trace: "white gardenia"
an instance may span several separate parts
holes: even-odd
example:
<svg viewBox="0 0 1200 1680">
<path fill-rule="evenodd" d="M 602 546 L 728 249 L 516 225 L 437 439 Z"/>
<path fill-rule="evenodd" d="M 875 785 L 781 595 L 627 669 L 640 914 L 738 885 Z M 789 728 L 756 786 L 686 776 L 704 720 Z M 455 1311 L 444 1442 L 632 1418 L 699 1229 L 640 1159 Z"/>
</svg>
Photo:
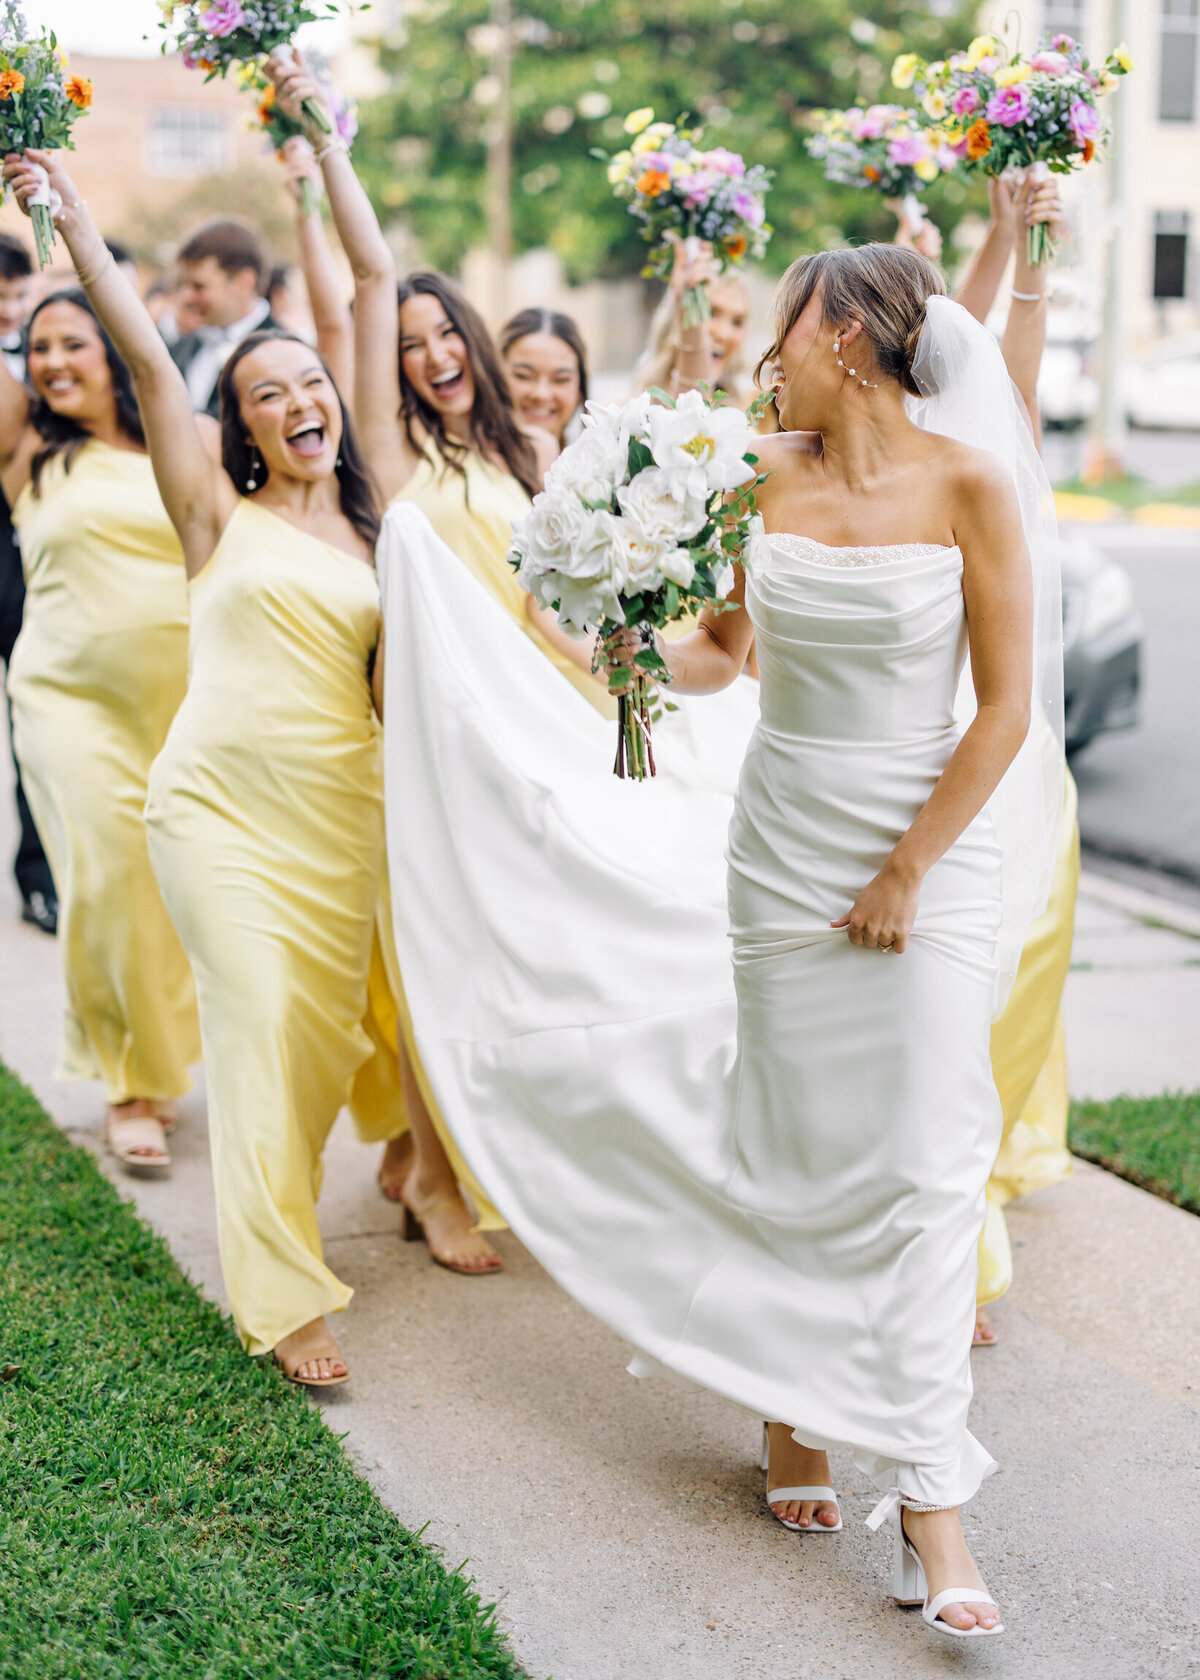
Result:
<svg viewBox="0 0 1200 1680">
<path fill-rule="evenodd" d="M 626 485 L 617 491 L 617 498 L 623 514 L 635 521 L 648 536 L 674 544 L 697 535 L 708 520 L 706 498 L 682 475 L 657 466 L 643 469 Z"/>
<path fill-rule="evenodd" d="M 692 493 L 706 496 L 715 491 L 729 491 L 747 482 L 755 473 L 743 458 L 752 447 L 753 437 L 744 414 L 736 408 L 711 408 L 698 390 L 683 393 L 674 407 L 654 406 L 649 413 L 650 448 L 656 465 L 684 482 Z"/>
</svg>

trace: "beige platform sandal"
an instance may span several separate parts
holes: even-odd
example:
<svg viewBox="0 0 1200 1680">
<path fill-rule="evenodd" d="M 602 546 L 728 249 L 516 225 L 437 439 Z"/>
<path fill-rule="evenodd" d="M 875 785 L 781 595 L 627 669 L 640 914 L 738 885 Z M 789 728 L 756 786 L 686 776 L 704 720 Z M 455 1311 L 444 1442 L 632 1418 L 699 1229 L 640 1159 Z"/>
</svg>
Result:
<svg viewBox="0 0 1200 1680">
<path fill-rule="evenodd" d="M 154 1114 L 124 1116 L 110 1105 L 106 1115 L 104 1138 L 106 1145 L 125 1171 L 137 1176 L 158 1177 L 167 1172 L 171 1165 L 171 1157 L 165 1142 L 165 1129 L 162 1121 Z"/>
</svg>

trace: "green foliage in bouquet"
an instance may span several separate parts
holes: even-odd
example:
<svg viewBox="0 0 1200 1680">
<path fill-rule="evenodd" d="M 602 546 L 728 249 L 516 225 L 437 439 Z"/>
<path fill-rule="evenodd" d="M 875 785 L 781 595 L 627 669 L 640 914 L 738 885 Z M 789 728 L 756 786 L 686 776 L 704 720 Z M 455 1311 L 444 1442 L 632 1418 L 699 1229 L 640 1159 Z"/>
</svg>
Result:
<svg viewBox="0 0 1200 1680">
<path fill-rule="evenodd" d="M 32 35 L 16 0 L 8 0 L 0 9 L 0 154 L 36 149 L 55 150 L 73 147 L 72 126 L 91 106 L 94 91 L 89 79 L 69 72 L 67 57 L 53 33 L 44 29 Z M 51 262 L 55 235 L 48 195 L 46 203 L 31 206 L 31 219 L 40 266 L 44 268 Z"/>
</svg>

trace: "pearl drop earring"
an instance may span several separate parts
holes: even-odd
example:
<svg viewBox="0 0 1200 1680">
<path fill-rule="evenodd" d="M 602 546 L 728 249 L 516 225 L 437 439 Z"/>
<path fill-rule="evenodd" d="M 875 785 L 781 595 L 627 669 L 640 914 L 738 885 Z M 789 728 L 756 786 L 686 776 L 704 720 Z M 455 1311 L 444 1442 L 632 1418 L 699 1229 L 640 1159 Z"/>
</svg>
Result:
<svg viewBox="0 0 1200 1680">
<path fill-rule="evenodd" d="M 847 368 L 840 354 L 840 336 L 834 340 L 833 349 L 836 361 L 841 368 L 852 377 L 859 377 L 861 385 L 865 388 L 877 389 L 878 385 L 858 376 L 855 367 Z"/>
<path fill-rule="evenodd" d="M 252 446 L 249 476 L 245 487 L 248 493 L 253 491 L 257 488 L 256 471 L 257 450 L 256 446 Z"/>
</svg>

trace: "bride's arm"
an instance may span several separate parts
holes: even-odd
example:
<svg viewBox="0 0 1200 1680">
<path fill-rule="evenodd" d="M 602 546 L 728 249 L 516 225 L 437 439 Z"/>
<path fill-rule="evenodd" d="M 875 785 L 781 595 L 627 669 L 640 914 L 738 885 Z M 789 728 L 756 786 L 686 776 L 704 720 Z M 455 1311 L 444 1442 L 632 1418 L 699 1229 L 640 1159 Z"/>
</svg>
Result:
<svg viewBox="0 0 1200 1680">
<path fill-rule="evenodd" d="M 1004 469 L 973 452 L 955 487 L 954 536 L 964 556 L 963 585 L 977 712 L 928 799 L 875 878 L 860 893 L 851 911 L 830 925 L 847 928 L 852 944 L 904 950 L 914 922 L 922 879 L 984 808 L 1024 741 L 1029 729 L 1032 676 L 1032 600 L 1031 571 L 1015 491 Z"/>
</svg>

